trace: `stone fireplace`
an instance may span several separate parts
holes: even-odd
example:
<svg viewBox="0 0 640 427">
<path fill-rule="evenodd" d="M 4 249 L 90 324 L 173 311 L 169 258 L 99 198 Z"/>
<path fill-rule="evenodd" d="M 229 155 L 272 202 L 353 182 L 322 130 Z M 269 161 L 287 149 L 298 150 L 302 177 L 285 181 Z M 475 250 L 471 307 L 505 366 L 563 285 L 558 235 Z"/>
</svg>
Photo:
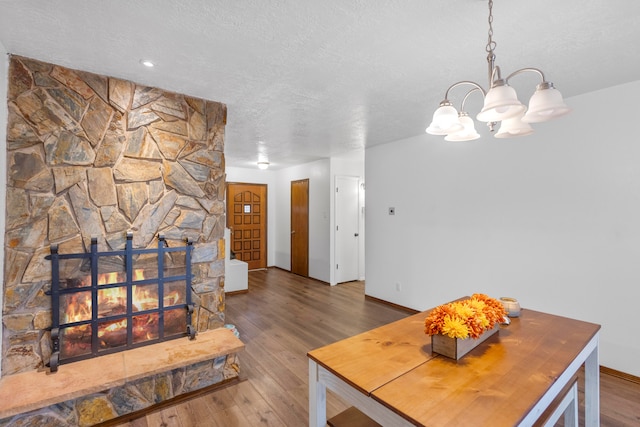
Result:
<svg viewBox="0 0 640 427">
<path fill-rule="evenodd" d="M 123 80 L 71 69 L 19 56 L 11 56 L 9 67 L 7 147 L 7 188 L 6 211 L 2 365 L 3 377 L 45 370 L 52 356 L 51 323 L 51 262 L 45 259 L 54 244 L 61 253 L 89 253 L 92 239 L 104 250 L 119 250 L 125 247 L 128 233 L 133 233 L 133 248 L 150 248 L 158 244 L 158 236 L 163 235 L 169 247 L 184 245 L 185 238 L 193 242 L 191 257 L 192 322 L 198 334 L 224 326 L 224 202 L 225 180 L 223 150 L 227 107 L 223 104 L 173 93 Z M 234 373 L 223 362 L 226 378 Z"/>
</svg>

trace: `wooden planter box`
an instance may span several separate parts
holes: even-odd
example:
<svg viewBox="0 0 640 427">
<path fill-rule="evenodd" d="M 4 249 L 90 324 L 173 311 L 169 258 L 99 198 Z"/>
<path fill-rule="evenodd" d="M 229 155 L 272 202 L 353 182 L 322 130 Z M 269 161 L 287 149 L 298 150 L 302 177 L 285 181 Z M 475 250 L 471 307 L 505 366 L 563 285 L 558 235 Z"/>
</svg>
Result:
<svg viewBox="0 0 640 427">
<path fill-rule="evenodd" d="M 434 352 L 457 360 L 472 350 L 487 339 L 499 331 L 499 323 L 494 328 L 486 331 L 479 337 L 477 339 L 467 338 L 465 339 L 453 338 L 443 335 L 432 335 L 432 351 Z"/>
</svg>

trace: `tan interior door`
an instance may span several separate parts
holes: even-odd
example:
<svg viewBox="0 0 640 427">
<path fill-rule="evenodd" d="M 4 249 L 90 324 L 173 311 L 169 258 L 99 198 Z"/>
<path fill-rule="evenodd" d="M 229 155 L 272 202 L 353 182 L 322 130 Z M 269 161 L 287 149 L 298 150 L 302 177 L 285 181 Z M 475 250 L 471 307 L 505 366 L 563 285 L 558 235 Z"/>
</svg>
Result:
<svg viewBox="0 0 640 427">
<path fill-rule="evenodd" d="M 309 179 L 291 181 L 291 272 L 308 278 L 308 267 L 309 227 Z"/>
<path fill-rule="evenodd" d="M 267 185 L 261 184 L 227 183 L 227 226 L 230 230 L 230 249 L 237 259 L 247 262 L 249 270 L 267 268 L 267 236 L 266 231 L 267 223 L 266 219 L 267 205 Z"/>
</svg>

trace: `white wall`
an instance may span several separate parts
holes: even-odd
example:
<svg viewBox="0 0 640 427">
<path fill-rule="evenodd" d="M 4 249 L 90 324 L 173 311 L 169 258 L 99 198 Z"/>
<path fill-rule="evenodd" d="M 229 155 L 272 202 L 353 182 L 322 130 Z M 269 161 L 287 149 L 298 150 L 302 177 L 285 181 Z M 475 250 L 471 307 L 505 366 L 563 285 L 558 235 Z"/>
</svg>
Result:
<svg viewBox="0 0 640 427">
<path fill-rule="evenodd" d="M 335 247 L 336 214 L 336 176 L 351 176 L 360 178 L 364 185 L 364 150 L 356 150 L 341 155 L 330 158 L 330 174 L 331 178 L 330 199 L 330 248 L 332 248 L 330 255 L 330 285 L 336 285 L 336 273 L 335 266 L 337 263 L 335 259 L 336 250 Z M 359 237 L 359 280 L 364 280 L 365 276 L 365 222 L 364 213 L 361 211 Z M 360 195 L 359 206 L 364 207 L 365 201 L 364 188 L 360 188 Z"/>
<path fill-rule="evenodd" d="M 244 168 L 232 167 L 227 166 L 225 170 L 227 182 L 242 183 L 263 184 L 267 184 L 267 266 L 275 266 L 276 233 L 275 229 L 276 223 L 276 194 L 277 190 L 275 184 L 275 172 L 268 170 L 264 170 Z"/>
<path fill-rule="evenodd" d="M 291 267 L 291 252 L 290 235 L 291 227 L 290 214 L 291 194 L 290 189 L 291 181 L 309 178 L 309 277 L 330 283 L 330 191 L 331 187 L 329 170 L 330 162 L 328 158 L 314 162 L 296 166 L 276 171 L 276 233 L 275 265 L 289 271 Z"/>
<path fill-rule="evenodd" d="M 366 293 L 377 298 L 421 310 L 473 292 L 483 292 L 495 297 L 510 296 L 518 298 L 524 307 L 601 324 L 601 364 L 640 377 L 640 336 L 637 332 L 640 292 L 640 144 L 635 133 L 640 85 L 639 81 L 568 99 L 567 103 L 575 109 L 572 114 L 556 121 L 535 125 L 536 133 L 526 138 L 501 140 L 489 137 L 467 143 L 448 143 L 440 137 L 425 135 L 366 149 L 367 200 Z M 396 207 L 396 216 L 388 216 L 387 208 Z"/>
<path fill-rule="evenodd" d="M 0 144 L 2 147 L 0 150 L 0 185 L 0 210 L 3 214 L 0 215 L 0 248 L 4 248 L 5 217 L 4 213 L 6 209 L 6 134 L 8 114 L 7 105 L 8 67 L 8 58 L 7 51 L 0 42 Z M 3 325 L 0 321 L 0 377 L 1 372 Z M 2 286 L 0 290 L 0 310 L 3 306 L 4 286 L 4 275 L 2 278 Z M 3 254 L 0 258 L 0 272 L 4 272 L 4 250 Z"/>
</svg>

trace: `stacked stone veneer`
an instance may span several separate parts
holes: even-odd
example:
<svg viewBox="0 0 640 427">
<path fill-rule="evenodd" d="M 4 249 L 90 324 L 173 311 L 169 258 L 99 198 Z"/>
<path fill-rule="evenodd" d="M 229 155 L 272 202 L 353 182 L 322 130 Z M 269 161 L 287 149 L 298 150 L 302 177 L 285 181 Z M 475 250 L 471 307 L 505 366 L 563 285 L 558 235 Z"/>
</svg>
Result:
<svg viewBox="0 0 640 427">
<path fill-rule="evenodd" d="M 194 241 L 192 290 L 196 309 L 194 320 L 198 331 L 219 327 L 224 324 L 224 201 L 225 181 L 223 152 L 226 109 L 224 104 L 189 97 L 117 79 L 80 71 L 12 55 L 9 70 L 7 148 L 7 184 L 4 285 L 2 375 L 8 375 L 43 368 L 50 356 L 51 299 L 46 294 L 51 284 L 51 264 L 45 259 L 53 242 L 59 244 L 60 253 L 88 252 L 91 236 L 98 236 L 98 251 L 124 249 L 127 230 L 134 233 L 133 248 L 157 247 L 157 234 L 163 234 L 171 246 L 183 245 L 183 239 L 189 237 Z"/>
</svg>

